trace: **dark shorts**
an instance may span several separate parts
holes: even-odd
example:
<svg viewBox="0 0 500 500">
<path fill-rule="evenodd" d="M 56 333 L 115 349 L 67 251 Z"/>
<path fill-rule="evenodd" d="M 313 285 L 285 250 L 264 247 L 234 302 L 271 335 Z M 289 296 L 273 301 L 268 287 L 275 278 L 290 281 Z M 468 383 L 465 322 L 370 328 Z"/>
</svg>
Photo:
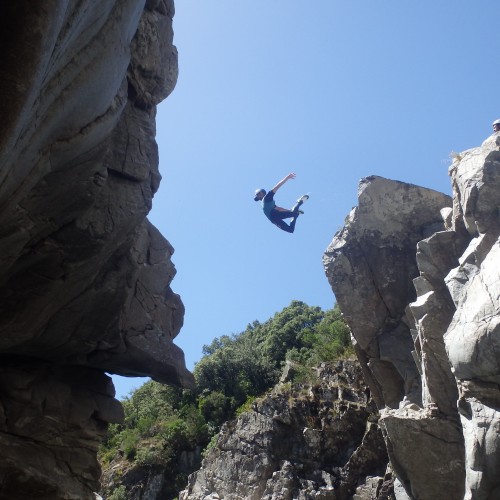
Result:
<svg viewBox="0 0 500 500">
<path fill-rule="evenodd" d="M 269 218 L 271 222 L 286 232 L 293 233 L 295 226 L 296 217 L 299 213 L 292 211 L 288 210 L 284 211 L 272 210 Z M 288 218 L 293 218 L 293 219 L 290 225 L 286 223 L 283 219 L 287 219 Z"/>
</svg>

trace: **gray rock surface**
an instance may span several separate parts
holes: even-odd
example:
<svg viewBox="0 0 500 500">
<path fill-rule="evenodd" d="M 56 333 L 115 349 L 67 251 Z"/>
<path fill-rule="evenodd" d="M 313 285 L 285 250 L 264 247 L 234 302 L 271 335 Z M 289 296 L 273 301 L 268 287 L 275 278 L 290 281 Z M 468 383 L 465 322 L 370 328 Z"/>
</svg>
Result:
<svg viewBox="0 0 500 500">
<path fill-rule="evenodd" d="M 0 445 L 2 450 L 0 484 L 0 498 L 5 499 L 34 499 L 93 498 L 92 492 L 98 478 L 97 450 L 106 432 L 107 423 L 119 423 L 123 417 L 123 410 L 120 403 L 114 399 L 115 392 L 110 378 L 100 371 L 83 367 L 62 366 L 32 360 L 2 357 L 0 372 Z"/>
<path fill-rule="evenodd" d="M 172 42 L 173 1 L 169 0 L 21 0 L 0 5 L 0 36 L 2 40 L 0 124 L 0 355 L 10 366 L 0 374 L 0 383 L 5 390 L 0 395 L 0 437 L 5 451 L 0 460 L 3 493 L 8 470 L 8 487 L 13 489 L 16 476 L 28 489 L 32 478 L 39 498 L 92 498 L 91 491 L 97 489 L 99 472 L 94 452 L 107 422 L 116 422 L 119 413 L 108 389 L 104 399 L 100 377 L 104 371 L 133 376 L 150 376 L 161 382 L 188 386 L 194 380 L 185 367 L 183 352 L 172 343 L 182 325 L 184 308 L 180 299 L 169 287 L 176 271 L 170 259 L 174 249 L 146 219 L 160 181 L 155 133 L 155 106 L 171 92 L 177 79 L 177 54 Z M 83 377 L 95 382 L 95 386 L 85 383 L 85 390 L 96 393 L 76 403 Z M 12 425 L 12 419 L 22 405 L 25 425 Z M 32 464 L 23 471 L 20 457 L 32 450 Z M 50 436 L 51 421 L 59 422 L 57 438 Z M 67 451 L 78 441 L 82 443 L 70 457 Z M 48 379 L 53 381 L 55 394 L 51 394 Z"/>
<path fill-rule="evenodd" d="M 458 386 L 459 394 L 458 406 L 465 440 L 466 487 L 465 498 L 500 498 L 500 479 L 498 472 L 500 465 L 500 441 L 499 436 L 500 406 L 500 342 L 500 221 L 499 217 L 500 197 L 500 134 L 496 133 L 489 137 L 480 147 L 464 152 L 454 162 L 450 169 L 455 198 L 461 201 L 454 206 L 455 231 L 462 231 L 462 223 L 472 239 L 459 259 L 459 265 L 451 270 L 445 279 L 456 309 L 444 337 L 446 348 Z"/>
<path fill-rule="evenodd" d="M 324 256 L 326 274 L 356 341 L 358 355 L 381 412 L 380 425 L 384 434 L 392 467 L 398 478 L 394 491 L 398 499 L 494 499 L 500 497 L 498 419 L 500 404 L 500 357 L 499 352 L 500 314 L 500 135 L 494 133 L 481 146 L 456 155 L 450 168 L 453 191 L 453 204 L 442 194 L 377 178 L 362 181 L 358 207 L 352 212 L 347 224 L 335 237 Z M 405 200 L 397 190 L 411 193 Z M 390 350 L 383 341 L 389 336 L 391 340 Z M 384 222 L 377 221 L 377 214 L 383 214 Z M 407 226 L 402 229 L 400 211 Z M 413 211 L 411 221 L 403 217 Z M 414 290 L 407 285 L 413 279 Z"/>
<path fill-rule="evenodd" d="M 145 219 L 160 181 L 155 133 L 155 105 L 171 92 L 177 75 L 176 54 L 172 42 L 172 2 L 156 1 L 143 2 L 136 0 L 71 2 L 46 0 L 30 10 L 28 2 L 19 2 L 8 11 L 12 47 L 1 74 L 12 74 L 12 80 L 0 83 L 1 95 L 11 97 L 2 100 L 0 199 L 0 243 L 2 251 L 0 270 L 0 304 L 1 352 L 40 356 L 58 362 L 69 362 L 137 376 L 151 375 L 163 382 L 182 383 L 192 379 L 184 367 L 181 352 L 171 345 L 182 324 L 183 305 L 168 285 L 176 272 L 169 258 L 174 249 Z M 30 55 L 30 74 L 24 56 L 35 44 L 38 50 Z M 23 73 L 16 79 L 15 65 L 23 60 Z M 11 33 L 12 27 L 21 25 L 29 28 Z"/>
<path fill-rule="evenodd" d="M 441 475 L 435 464 L 456 459 L 456 448 L 464 450 L 456 410 L 457 391 L 445 351 L 443 335 L 453 312 L 451 301 L 428 301 L 434 308 L 435 315 L 417 314 L 420 310 L 415 303 L 412 315 L 408 305 L 417 299 L 413 279 L 423 296 L 435 298 L 440 295 L 450 296 L 443 292 L 446 263 L 454 257 L 429 255 L 435 247 L 439 250 L 448 243 L 436 237 L 434 233 L 441 234 L 445 228 L 440 210 L 453 204 L 450 197 L 424 188 L 376 177 L 361 180 L 359 192 L 359 205 L 351 213 L 346 225 L 334 238 L 324 255 L 326 273 L 341 309 L 356 341 L 356 349 L 371 389 L 382 412 L 380 422 L 386 441 L 391 462 L 399 480 L 411 498 L 449 498 L 449 491 L 437 488 L 418 490 L 421 478 L 426 476 L 430 485 L 438 485 Z M 414 448 L 428 449 L 429 441 L 428 435 L 418 431 L 424 427 L 433 435 L 432 428 L 447 429 L 446 433 L 455 437 L 450 441 L 435 439 L 435 460 L 421 460 Z M 463 483 L 463 467 L 451 468 L 452 482 Z M 417 422 L 417 431 L 407 421 Z M 435 281 L 439 283 L 434 291 L 432 285 Z M 414 462 L 422 463 L 417 470 Z"/>
<path fill-rule="evenodd" d="M 350 327 L 357 343 L 358 355 L 363 358 L 367 377 L 379 407 L 397 408 L 402 400 L 421 404 L 420 377 L 412 356 L 413 344 L 410 325 L 407 320 L 405 310 L 409 302 L 415 299 L 415 291 L 412 281 L 418 274 L 415 252 L 417 242 L 433 233 L 437 227 L 444 229 L 440 211 L 443 206 L 451 206 L 451 198 L 431 190 L 378 177 L 370 177 L 360 181 L 359 194 L 359 204 L 351 213 L 344 228 L 337 234 L 325 253 L 324 260 L 327 276 L 346 320 Z"/>
<path fill-rule="evenodd" d="M 365 483 L 365 478 L 383 478 L 387 463 L 387 457 L 383 438 L 377 423 L 377 412 L 364 383 L 359 365 L 352 361 L 323 366 L 318 372 L 321 382 L 315 386 L 293 386 L 279 383 L 270 394 L 254 403 L 252 411 L 244 413 L 235 421 L 225 424 L 219 435 L 216 445 L 208 452 L 199 471 L 190 476 L 188 487 L 179 495 L 182 500 L 224 499 L 229 500 L 327 499 L 335 500 L 352 498 L 358 486 Z M 378 488 L 370 488 L 371 493 Z"/>
</svg>

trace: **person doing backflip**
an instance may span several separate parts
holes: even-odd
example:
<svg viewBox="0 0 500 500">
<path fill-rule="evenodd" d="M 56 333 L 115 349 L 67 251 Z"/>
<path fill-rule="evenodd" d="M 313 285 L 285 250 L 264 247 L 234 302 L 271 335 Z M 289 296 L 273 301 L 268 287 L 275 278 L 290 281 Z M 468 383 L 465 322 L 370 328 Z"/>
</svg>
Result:
<svg viewBox="0 0 500 500">
<path fill-rule="evenodd" d="M 291 233 L 294 232 L 296 221 L 299 215 L 303 213 L 299 208 L 309 197 L 307 194 L 302 196 L 296 203 L 291 210 L 276 206 L 274 199 L 274 196 L 277 190 L 290 179 L 294 179 L 297 175 L 294 173 L 290 173 L 280 181 L 268 192 L 264 189 L 257 189 L 255 192 L 254 201 L 261 201 L 263 212 L 270 221 L 284 231 Z M 287 224 L 284 219 L 292 218 L 290 224 Z"/>
</svg>

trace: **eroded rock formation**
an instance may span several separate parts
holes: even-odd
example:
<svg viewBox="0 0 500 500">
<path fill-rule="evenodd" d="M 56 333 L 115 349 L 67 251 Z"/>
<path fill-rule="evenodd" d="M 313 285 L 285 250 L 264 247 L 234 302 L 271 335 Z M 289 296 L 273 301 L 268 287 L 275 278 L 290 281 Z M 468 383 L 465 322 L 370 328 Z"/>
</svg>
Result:
<svg viewBox="0 0 500 500">
<path fill-rule="evenodd" d="M 155 133 L 155 106 L 171 92 L 177 79 L 177 54 L 172 42 L 173 0 L 21 0 L 0 6 L 0 37 L 2 41 L 0 123 L 0 342 L 2 365 L 0 377 L 0 436 L 3 445 L 0 460 L 2 498 L 88 498 L 98 488 L 99 470 L 94 452 L 107 422 L 119 421 L 121 416 L 110 380 L 103 372 L 150 377 L 169 384 L 190 385 L 193 377 L 185 368 L 183 353 L 172 343 L 183 322 L 183 304 L 169 286 L 176 270 L 170 260 L 173 248 L 146 219 L 160 181 Z M 5 491 L 15 491 L 17 479 L 29 493 L 10 496 Z"/>
<path fill-rule="evenodd" d="M 318 370 L 320 384 L 309 387 L 290 387 L 280 384 L 268 395 L 253 404 L 253 409 L 243 414 L 235 421 L 225 424 L 214 447 L 208 452 L 199 471 L 190 476 L 188 488 L 179 495 L 181 500 L 282 500 L 320 498 L 326 500 L 386 498 L 376 495 L 383 489 L 387 458 L 384 442 L 377 421 L 378 414 L 364 383 L 358 363 L 346 361 L 331 365 L 325 365 Z"/>
<path fill-rule="evenodd" d="M 357 344 L 356 348 L 367 381 L 381 410 L 380 426 L 383 430 L 392 466 L 402 486 L 397 492 L 398 499 L 494 499 L 500 496 L 498 421 L 500 405 L 500 359 L 498 335 L 500 331 L 500 220 L 500 136 L 495 134 L 478 147 L 455 156 L 450 172 L 453 188 L 453 200 L 439 193 L 421 188 L 379 178 L 368 178 L 361 182 L 358 207 L 352 212 L 346 225 L 335 237 L 324 256 L 326 273 Z"/>
</svg>

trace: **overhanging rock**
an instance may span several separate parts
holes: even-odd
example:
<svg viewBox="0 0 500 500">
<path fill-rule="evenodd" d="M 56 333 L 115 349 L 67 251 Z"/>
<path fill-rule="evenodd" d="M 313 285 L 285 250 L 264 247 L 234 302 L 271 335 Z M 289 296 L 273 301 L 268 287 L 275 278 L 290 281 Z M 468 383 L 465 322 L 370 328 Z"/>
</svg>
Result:
<svg viewBox="0 0 500 500">
<path fill-rule="evenodd" d="M 0 384 L 5 388 L 0 397 L 0 436 L 5 452 L 0 459 L 0 472 L 9 474 L 8 491 L 44 498 L 92 498 L 97 489 L 100 473 L 95 454 L 108 422 L 117 422 L 122 416 L 109 378 L 103 371 L 132 376 L 149 376 L 163 383 L 190 386 L 194 379 L 185 366 L 183 352 L 172 342 L 182 326 L 184 309 L 180 297 L 169 288 L 176 271 L 171 261 L 173 248 L 146 219 L 160 182 L 155 124 L 156 105 L 173 90 L 177 77 L 177 53 L 173 43 L 172 19 L 174 11 L 172 0 L 41 0 L 4 2 L 0 8 L 0 35 L 4 49 L 1 61 L 0 148 L 0 354 L 3 361 Z"/>
</svg>

